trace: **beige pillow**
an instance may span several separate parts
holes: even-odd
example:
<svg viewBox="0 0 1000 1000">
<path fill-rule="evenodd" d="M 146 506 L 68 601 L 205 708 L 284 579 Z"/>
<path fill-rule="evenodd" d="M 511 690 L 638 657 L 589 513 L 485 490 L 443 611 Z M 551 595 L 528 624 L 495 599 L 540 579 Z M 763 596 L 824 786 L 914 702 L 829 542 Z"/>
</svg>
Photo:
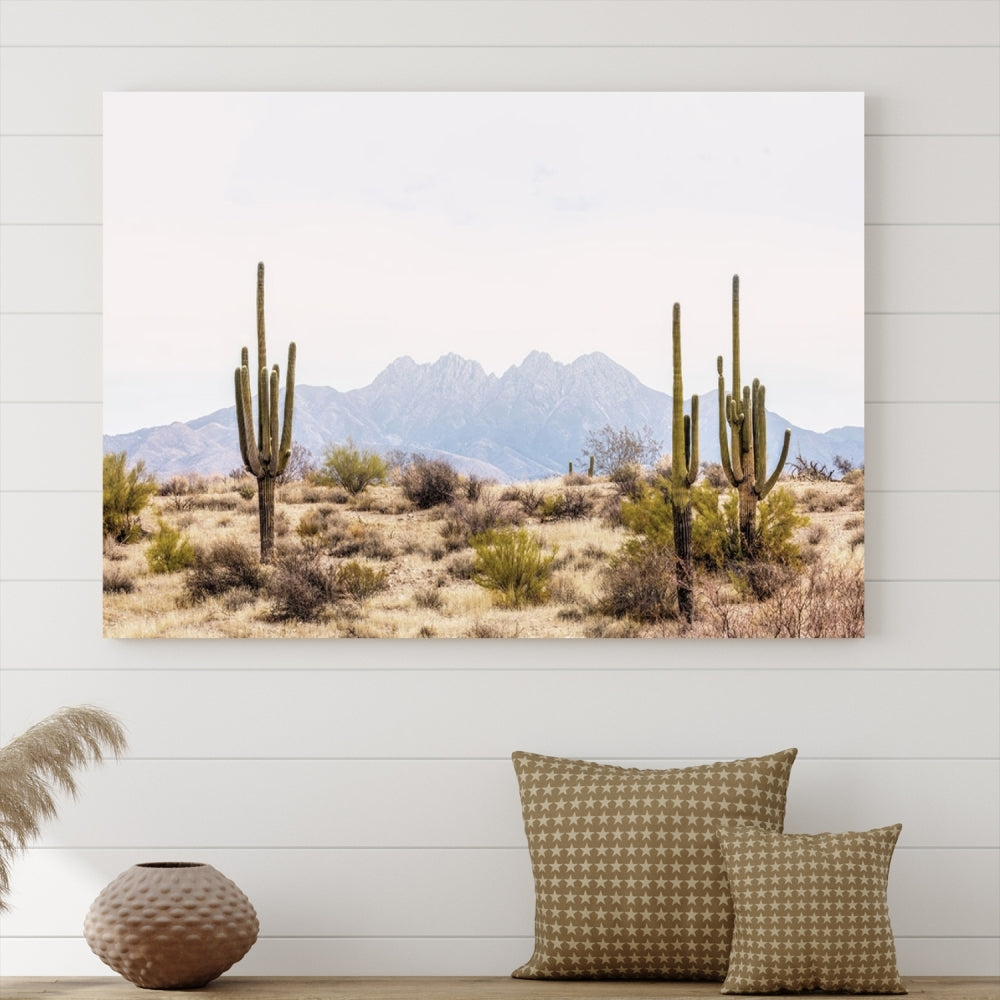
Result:
<svg viewBox="0 0 1000 1000">
<path fill-rule="evenodd" d="M 789 749 L 770 756 L 670 770 L 637 769 L 517 752 L 513 755 L 536 890 L 534 955 L 511 974 L 517 978 L 560 979 L 723 979 L 727 968 L 732 929 L 732 906 L 716 830 L 731 820 L 753 821 L 779 832 L 783 826 L 788 778 L 797 750 Z"/>
<path fill-rule="evenodd" d="M 889 866 L 901 825 L 867 831 L 811 835 L 784 835 L 746 826 L 732 826 L 719 832 L 735 909 L 735 924 L 729 970 L 721 992 L 725 994 L 818 990 L 856 993 L 906 993 L 898 974 L 886 895 Z"/>
</svg>

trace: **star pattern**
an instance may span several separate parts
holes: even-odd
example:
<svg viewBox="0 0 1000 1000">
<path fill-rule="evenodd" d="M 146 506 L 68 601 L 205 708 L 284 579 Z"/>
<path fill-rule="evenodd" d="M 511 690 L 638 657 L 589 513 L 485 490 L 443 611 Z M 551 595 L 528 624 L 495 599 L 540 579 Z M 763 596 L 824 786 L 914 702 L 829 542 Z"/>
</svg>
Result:
<svg viewBox="0 0 1000 1000">
<path fill-rule="evenodd" d="M 889 866 L 901 825 L 862 832 L 784 835 L 748 826 L 734 825 L 720 831 L 719 835 L 734 902 L 735 924 L 729 970 L 721 992 L 727 994 L 817 990 L 857 993 L 906 993 L 898 974 L 886 894 Z"/>
<path fill-rule="evenodd" d="M 735 819 L 759 824 L 778 832 L 783 828 L 787 783 L 797 750 L 789 749 L 770 756 L 670 770 L 628 768 L 521 752 L 513 754 L 536 890 L 535 949 L 529 961 L 511 974 L 516 978 L 571 979 L 724 979 L 727 970 L 734 914 L 716 830 Z"/>
</svg>

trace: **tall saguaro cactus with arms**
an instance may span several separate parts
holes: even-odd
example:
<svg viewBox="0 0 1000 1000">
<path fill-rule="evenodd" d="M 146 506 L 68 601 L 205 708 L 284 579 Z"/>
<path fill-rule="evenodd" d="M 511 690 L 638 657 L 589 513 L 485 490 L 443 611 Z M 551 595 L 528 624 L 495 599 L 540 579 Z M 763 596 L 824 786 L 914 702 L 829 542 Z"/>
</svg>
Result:
<svg viewBox="0 0 1000 1000">
<path fill-rule="evenodd" d="M 767 441 L 764 385 L 756 378 L 751 385 L 741 385 L 740 376 L 739 287 L 739 276 L 734 274 L 732 288 L 732 393 L 726 394 L 722 355 L 717 360 L 721 464 L 729 481 L 738 491 L 739 505 L 739 527 L 742 549 L 745 556 L 753 558 L 757 552 L 756 504 L 772 490 L 783 468 L 789 451 L 791 432 L 786 428 L 779 460 L 772 474 L 767 476 Z"/>
<path fill-rule="evenodd" d="M 275 487 L 277 478 L 284 471 L 291 453 L 296 345 L 291 341 L 288 351 L 283 425 L 279 428 L 279 397 L 280 371 L 276 363 L 269 372 L 267 367 L 264 311 L 264 264 L 259 262 L 257 273 L 257 335 L 258 361 L 257 365 L 258 419 L 254 428 L 248 347 L 242 347 L 240 367 L 235 370 L 236 414 L 241 454 L 246 468 L 258 481 L 258 497 L 261 561 L 268 562 L 273 554 L 274 538 Z"/>
<path fill-rule="evenodd" d="M 672 343 L 673 361 L 672 438 L 671 473 L 671 503 L 673 510 L 673 529 L 675 550 L 678 605 L 682 617 L 689 623 L 693 620 L 694 610 L 692 532 L 692 504 L 690 491 L 699 471 L 698 428 L 699 401 L 697 395 L 692 395 L 690 416 L 683 413 L 683 388 L 681 354 L 680 304 L 674 303 L 673 310 Z"/>
</svg>

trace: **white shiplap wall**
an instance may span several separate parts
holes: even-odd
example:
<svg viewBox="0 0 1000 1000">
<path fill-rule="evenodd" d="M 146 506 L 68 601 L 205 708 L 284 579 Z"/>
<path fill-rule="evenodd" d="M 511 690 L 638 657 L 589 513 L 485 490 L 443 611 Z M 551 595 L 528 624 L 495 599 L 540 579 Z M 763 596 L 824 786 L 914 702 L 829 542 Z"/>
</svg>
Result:
<svg viewBox="0 0 1000 1000">
<path fill-rule="evenodd" d="M 14 868 L 13 912 L 2 921 L 0 968 L 6 974 L 102 974 L 80 935 L 85 908 L 106 882 L 135 860 L 194 857 L 214 863 L 247 891 L 261 915 L 262 938 L 237 970 L 249 974 L 504 974 L 530 954 L 533 894 L 509 752 L 518 748 L 661 767 L 801 747 L 789 793 L 790 832 L 905 824 L 890 883 L 903 974 L 1000 974 L 1000 747 L 1000 179 L 1000 4 L 994 0 L 752 0 L 567 0 L 255 2 L 1 0 L 0 26 L 0 742 L 63 703 L 99 702 L 128 722 L 133 745 L 128 760 L 87 774 L 83 793 Z M 537 643 L 441 642 L 111 642 L 100 639 L 99 510 L 102 90 L 336 89 L 861 90 L 866 91 L 867 239 L 868 637 L 862 642 Z"/>
</svg>

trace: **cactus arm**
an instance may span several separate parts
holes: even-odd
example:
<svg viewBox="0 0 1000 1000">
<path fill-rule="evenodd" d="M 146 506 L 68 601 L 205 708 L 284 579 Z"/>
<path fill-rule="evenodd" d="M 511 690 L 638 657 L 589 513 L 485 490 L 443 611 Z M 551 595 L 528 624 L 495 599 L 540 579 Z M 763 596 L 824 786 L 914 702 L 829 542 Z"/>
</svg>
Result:
<svg viewBox="0 0 1000 1000">
<path fill-rule="evenodd" d="M 278 406 L 280 375 L 276 364 L 270 374 L 270 404 L 268 434 L 271 465 L 272 469 L 276 467 L 280 460 L 279 445 L 279 423 Z"/>
<path fill-rule="evenodd" d="M 688 463 L 688 471 L 686 482 L 688 486 L 692 485 L 697 477 L 699 470 L 699 399 L 698 395 L 692 395 L 691 404 L 691 414 L 690 419 L 687 423 L 687 436 L 689 444 Z"/>
<path fill-rule="evenodd" d="M 258 445 L 262 466 L 266 469 L 270 462 L 270 383 L 269 374 L 266 369 L 261 369 L 258 378 Z"/>
<path fill-rule="evenodd" d="M 766 478 L 766 421 L 764 400 L 765 394 L 765 389 L 758 379 L 754 379 L 752 387 L 752 419 L 754 478 L 754 483 L 762 483 Z"/>
<path fill-rule="evenodd" d="M 791 430 L 786 428 L 784 435 L 783 444 L 777 466 L 771 476 L 764 484 L 759 493 L 761 498 L 765 497 L 771 490 L 777 481 L 780 474 L 785 464 L 789 450 L 791 435 Z"/>
<path fill-rule="evenodd" d="M 730 454 L 728 439 L 728 421 L 727 414 L 732 411 L 732 397 L 725 393 L 725 383 L 723 371 L 723 359 L 720 355 L 717 359 L 718 383 L 718 392 L 720 461 L 727 478 L 734 488 L 738 485 L 739 477 L 733 467 Z"/>
<path fill-rule="evenodd" d="M 739 276 L 734 274 L 732 284 L 732 349 L 733 353 L 732 374 L 732 384 L 734 396 L 739 393 L 741 384 L 740 359 L 739 308 Z"/>
<path fill-rule="evenodd" d="M 673 383 L 672 418 L 672 466 L 675 483 L 687 475 L 687 469 L 684 465 L 685 449 L 685 424 L 683 412 L 683 386 L 681 361 L 680 306 L 678 302 L 673 304 L 672 343 Z"/>
<path fill-rule="evenodd" d="M 237 372 L 237 419 L 242 457 L 247 468 L 254 476 L 259 478 L 262 472 L 258 449 L 253 433 L 253 419 L 250 387 L 249 372 L 246 366 L 242 366 Z"/>
<path fill-rule="evenodd" d="M 294 391 L 296 348 L 295 343 L 291 341 L 288 352 L 288 362 L 286 372 L 286 383 L 283 424 L 279 452 L 278 470 L 279 475 L 284 472 L 291 453 L 292 439 L 292 430 L 294 403 Z"/>
</svg>

